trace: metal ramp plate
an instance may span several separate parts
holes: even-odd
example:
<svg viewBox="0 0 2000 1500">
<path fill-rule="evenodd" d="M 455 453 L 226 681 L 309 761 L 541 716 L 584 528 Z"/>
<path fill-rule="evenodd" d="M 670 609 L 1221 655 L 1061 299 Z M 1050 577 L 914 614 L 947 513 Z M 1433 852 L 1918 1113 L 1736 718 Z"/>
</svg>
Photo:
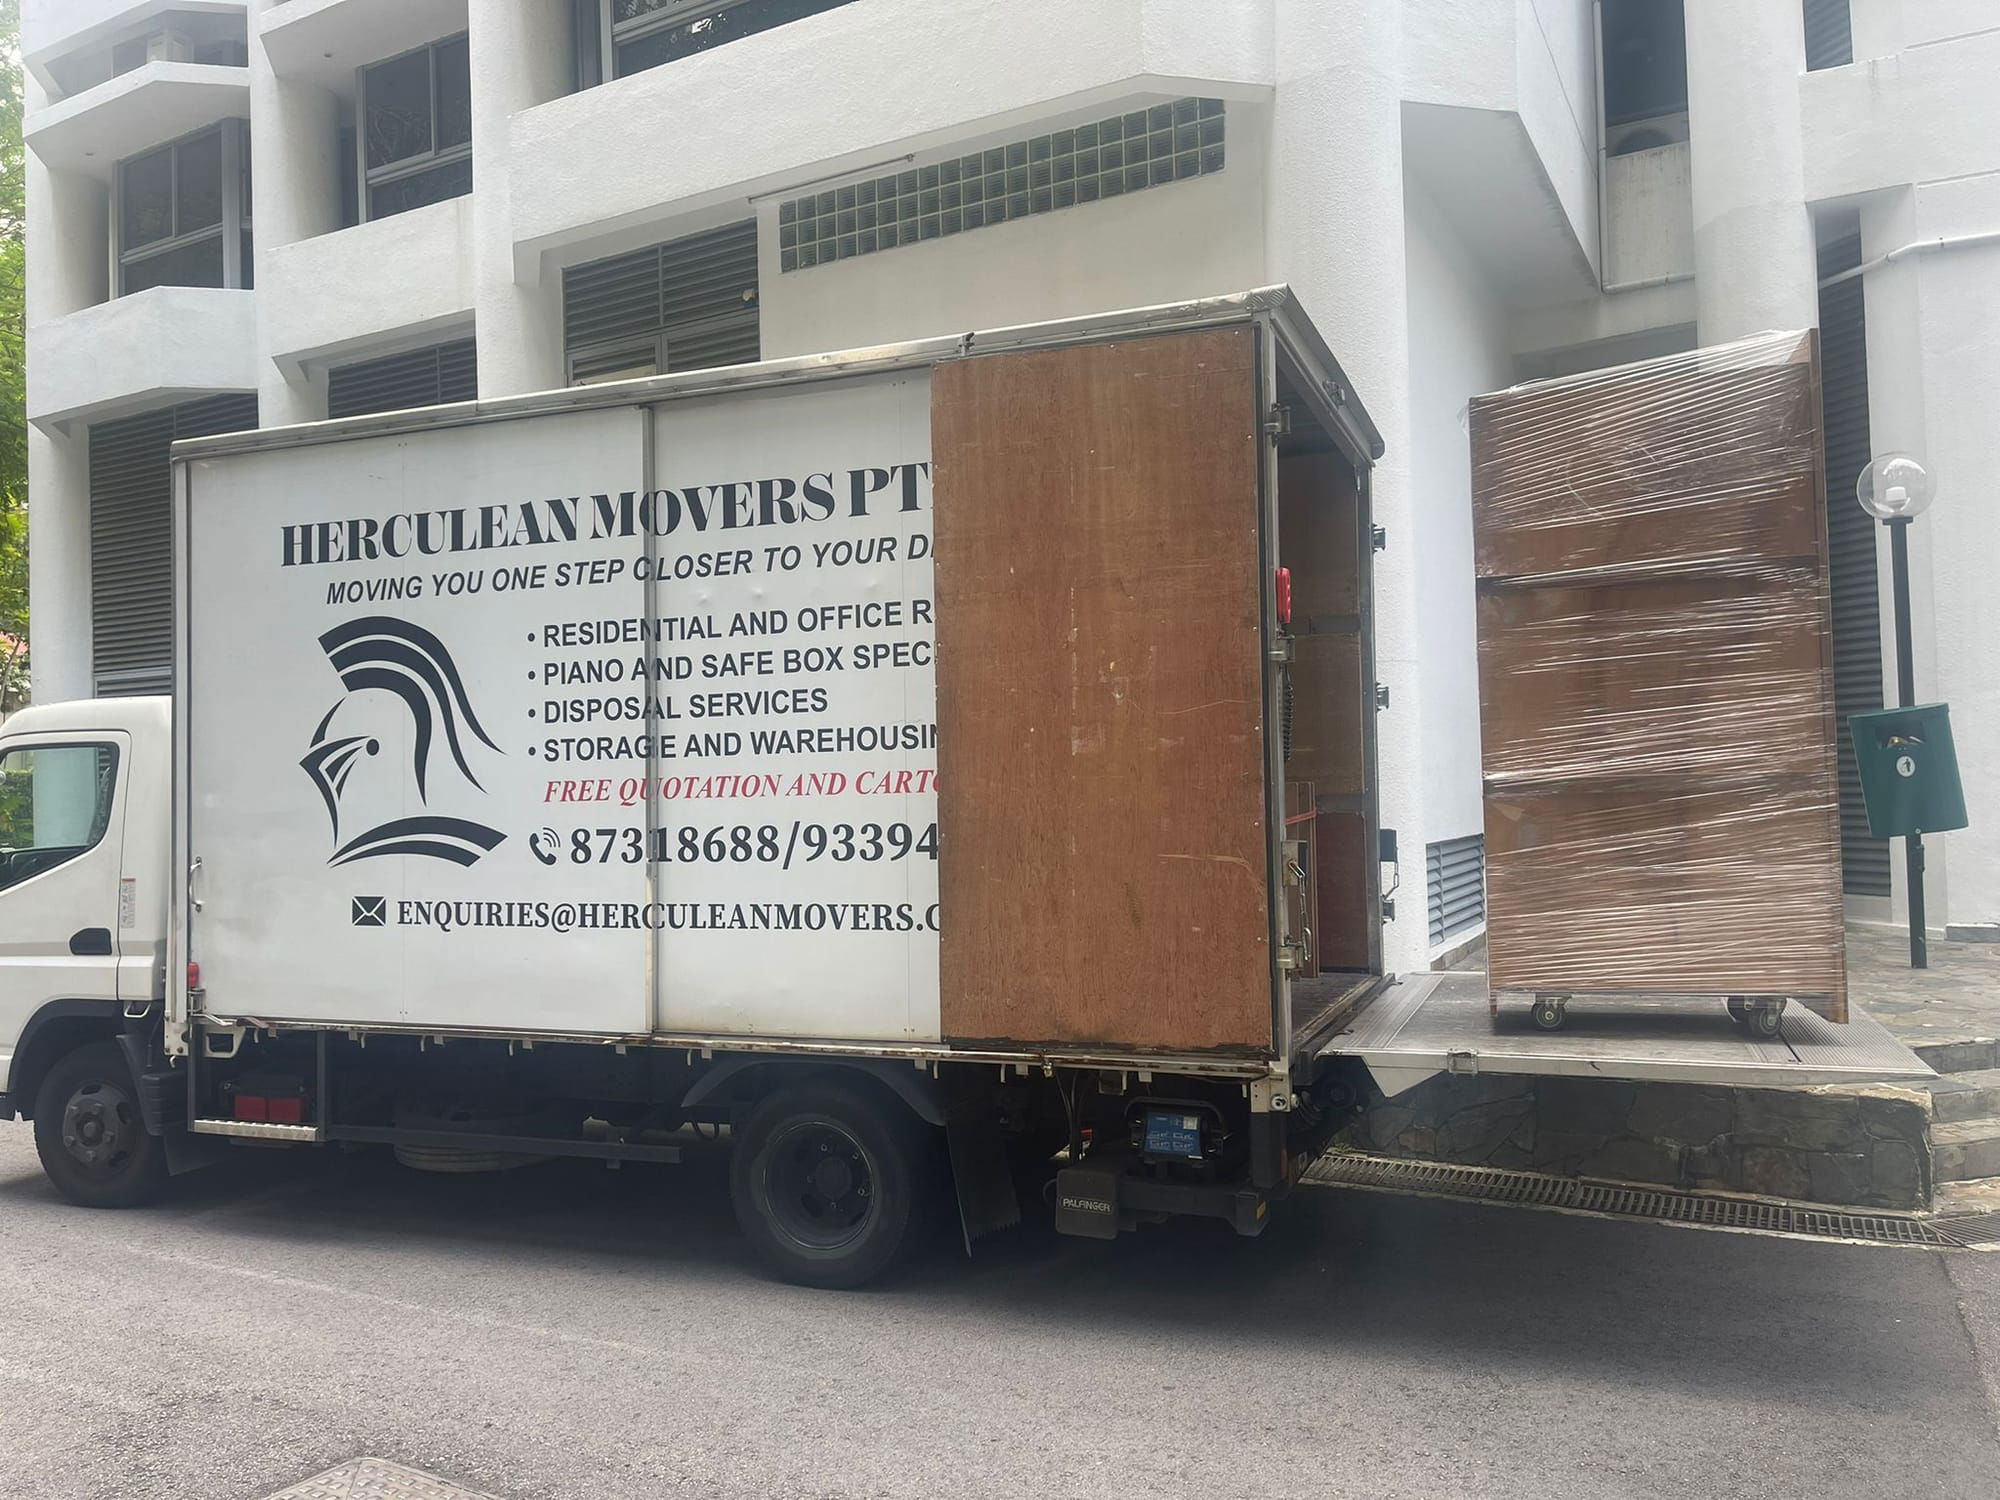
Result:
<svg viewBox="0 0 2000 1500">
<path fill-rule="evenodd" d="M 1735 1025 L 1719 1002 L 1630 999 L 1570 1002 L 1565 1027 L 1552 1033 L 1534 1028 L 1524 1005 L 1503 1005 L 1498 1017 L 1490 1015 L 1486 975 L 1467 972 L 1406 976 L 1387 988 L 1322 1045 L 1321 1054 L 1360 1056 L 1386 1096 L 1394 1096 L 1442 1072 L 1561 1076 L 1759 1086 L 1908 1081 L 1930 1079 L 1934 1072 L 1867 1014 L 1855 1009 L 1847 1025 L 1835 1025 L 1797 1005 L 1787 1007 L 1778 1037 L 1756 1041 Z"/>
</svg>

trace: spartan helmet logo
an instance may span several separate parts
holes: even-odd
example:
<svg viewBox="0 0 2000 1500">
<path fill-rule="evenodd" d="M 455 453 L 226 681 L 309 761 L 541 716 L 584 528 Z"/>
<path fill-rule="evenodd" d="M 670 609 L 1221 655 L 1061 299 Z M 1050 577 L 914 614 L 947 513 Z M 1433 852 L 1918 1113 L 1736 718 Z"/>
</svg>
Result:
<svg viewBox="0 0 2000 1500">
<path fill-rule="evenodd" d="M 318 641 L 348 692 L 320 722 L 301 765 L 321 794 L 331 819 L 336 847 L 328 862 L 334 866 L 392 853 L 424 856 L 469 866 L 504 840 L 501 832 L 465 819 L 431 814 L 409 815 L 411 805 L 428 806 L 434 793 L 484 791 L 466 756 L 472 741 L 499 752 L 474 713 L 450 653 L 432 633 L 403 620 L 377 616 L 358 619 L 324 633 Z M 406 747 L 407 755 L 385 753 Z"/>
</svg>

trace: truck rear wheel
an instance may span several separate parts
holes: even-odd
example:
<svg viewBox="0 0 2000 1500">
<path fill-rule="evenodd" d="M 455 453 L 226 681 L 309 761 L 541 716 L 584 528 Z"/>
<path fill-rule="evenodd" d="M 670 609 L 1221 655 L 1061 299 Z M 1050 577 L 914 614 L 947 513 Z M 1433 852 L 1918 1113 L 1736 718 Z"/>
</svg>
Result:
<svg viewBox="0 0 2000 1500">
<path fill-rule="evenodd" d="M 786 1281 L 826 1288 L 850 1288 L 873 1280 L 893 1264 L 909 1237 L 918 1171 L 917 1125 L 899 1106 L 858 1088 L 830 1082 L 777 1091 L 758 1103 L 736 1137 L 731 1164 L 732 1199 L 740 1227 L 767 1266 Z"/>
<path fill-rule="evenodd" d="M 169 1176 L 162 1141 L 146 1129 L 128 1063 L 116 1042 L 101 1042 L 82 1047 L 59 1059 L 44 1078 L 34 1100 L 34 1132 L 37 1151 L 47 1177 L 66 1198 L 83 1206 L 109 1208 L 133 1207 L 157 1197 Z"/>
</svg>

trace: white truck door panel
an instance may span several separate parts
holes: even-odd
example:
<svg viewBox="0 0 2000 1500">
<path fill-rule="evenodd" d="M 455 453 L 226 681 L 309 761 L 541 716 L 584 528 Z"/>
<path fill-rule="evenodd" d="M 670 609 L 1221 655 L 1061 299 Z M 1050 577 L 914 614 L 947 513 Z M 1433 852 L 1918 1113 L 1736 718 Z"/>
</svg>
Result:
<svg viewBox="0 0 2000 1500">
<path fill-rule="evenodd" d="M 554 736 L 638 735 L 645 725 L 594 721 L 574 731 L 546 722 L 550 699 L 620 699 L 639 689 L 624 681 L 552 686 L 573 654 L 557 642 L 623 631 L 644 616 L 643 537 L 609 524 L 646 489 L 643 415 L 623 409 L 552 415 L 190 462 L 184 500 L 187 664 L 179 704 L 186 721 L 187 855 L 193 862 L 187 956 L 197 962 L 210 1016 L 602 1034 L 639 1034 L 650 1028 L 647 927 L 630 917 L 647 899 L 647 865 L 619 838 L 573 856 L 572 831 L 640 816 L 575 798 L 630 767 L 598 763 L 615 745 L 555 748 Z M 638 647 L 609 657 L 625 673 Z"/>
<path fill-rule="evenodd" d="M 29 1017 L 51 1000 L 117 1000 L 118 992 L 119 888 L 130 742 L 124 732 L 100 729 L 67 734 L 47 733 L 10 738 L 0 752 L 0 1081 L 10 1072 L 11 1053 Z"/>
<path fill-rule="evenodd" d="M 929 372 L 667 403 L 656 410 L 658 482 L 684 490 L 754 478 L 759 511 L 768 495 L 777 524 L 756 527 L 749 568 L 701 575 L 699 560 L 731 545 L 726 532 L 684 524 L 656 543 L 666 583 L 662 611 L 713 626 L 716 636 L 657 648 L 689 673 L 660 686 L 676 717 L 676 756 L 660 764 L 654 804 L 661 849 L 658 1025 L 664 1032 L 935 1041 L 940 1034 L 935 689 L 932 600 Z"/>
</svg>

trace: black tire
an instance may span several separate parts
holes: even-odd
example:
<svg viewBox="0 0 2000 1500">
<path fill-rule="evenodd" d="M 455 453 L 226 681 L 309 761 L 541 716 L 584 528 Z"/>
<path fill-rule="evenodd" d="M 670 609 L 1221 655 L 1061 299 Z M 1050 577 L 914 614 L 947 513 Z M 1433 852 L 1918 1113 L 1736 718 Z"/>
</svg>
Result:
<svg viewBox="0 0 2000 1500">
<path fill-rule="evenodd" d="M 34 1106 L 34 1134 L 38 1154 L 49 1181 L 70 1201 L 86 1207 L 121 1208 L 136 1206 L 157 1199 L 167 1183 L 168 1171 L 162 1140 L 146 1131 L 136 1089 L 125 1055 L 116 1043 L 107 1041 L 84 1046 L 60 1058 L 40 1083 Z"/>
<path fill-rule="evenodd" d="M 823 1080 L 777 1091 L 758 1103 L 735 1136 L 730 1163 L 731 1196 L 740 1227 L 763 1262 L 779 1277 L 797 1284 L 835 1289 L 861 1286 L 888 1271 L 909 1242 L 921 1157 L 918 1123 L 901 1104 L 879 1098 L 871 1090 Z"/>
<path fill-rule="evenodd" d="M 1537 998 L 1530 1012 L 1533 1024 L 1540 1030 L 1553 1031 L 1561 1029 L 1566 1022 L 1566 1006 L 1562 1000 Z"/>
</svg>

